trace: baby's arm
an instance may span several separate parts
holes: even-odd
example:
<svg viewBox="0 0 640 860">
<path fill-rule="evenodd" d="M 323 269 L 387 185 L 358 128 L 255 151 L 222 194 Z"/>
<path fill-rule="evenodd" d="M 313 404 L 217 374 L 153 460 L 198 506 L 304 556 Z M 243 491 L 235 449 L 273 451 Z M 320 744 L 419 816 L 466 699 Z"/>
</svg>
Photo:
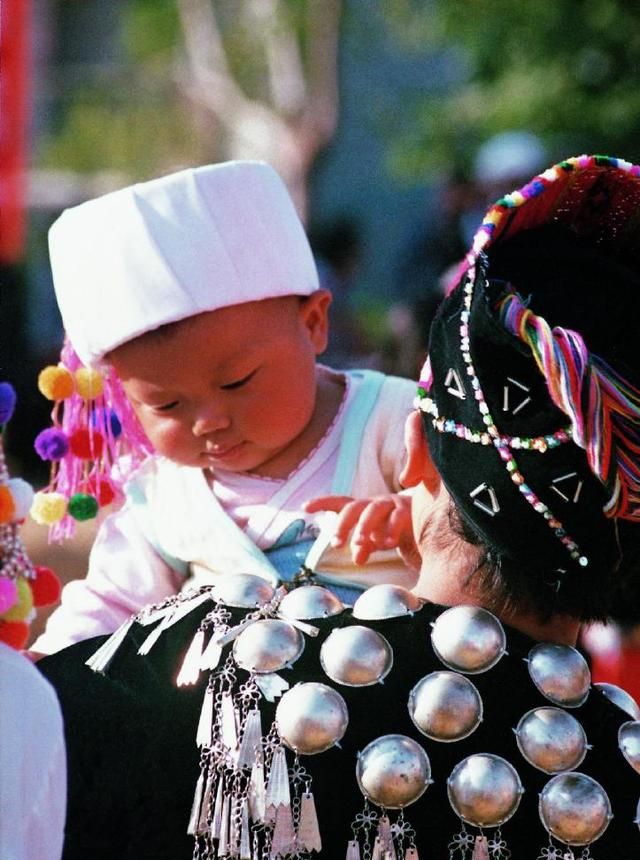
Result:
<svg viewBox="0 0 640 860">
<path fill-rule="evenodd" d="M 40 654 L 53 653 L 77 642 L 116 630 L 120 624 L 144 606 L 176 593 L 182 585 L 183 578 L 161 558 L 146 538 L 132 514 L 126 508 L 107 518 L 100 528 L 90 555 L 88 573 L 85 579 L 72 581 L 63 589 L 61 604 L 49 617 L 44 633 L 32 644 L 31 651 Z"/>
<path fill-rule="evenodd" d="M 332 541 L 334 548 L 346 544 L 351 533 L 350 546 L 354 563 L 358 565 L 365 564 L 373 551 L 397 548 L 405 563 L 411 569 L 418 570 L 420 565 L 416 546 L 413 538 L 411 514 L 411 495 L 402 493 L 391 493 L 358 500 L 348 496 L 327 496 L 315 498 L 304 505 L 305 510 L 310 513 L 327 510 L 339 512 L 335 535 Z"/>
</svg>

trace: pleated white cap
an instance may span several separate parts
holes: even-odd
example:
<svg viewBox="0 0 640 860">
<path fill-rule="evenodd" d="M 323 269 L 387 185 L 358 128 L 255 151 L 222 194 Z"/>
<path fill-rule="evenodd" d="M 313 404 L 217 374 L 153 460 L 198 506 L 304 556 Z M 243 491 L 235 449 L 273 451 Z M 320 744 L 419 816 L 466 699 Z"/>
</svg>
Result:
<svg viewBox="0 0 640 860">
<path fill-rule="evenodd" d="M 49 232 L 49 247 L 55 290 L 66 333 L 83 363 L 94 366 L 113 348 L 164 324 L 230 305 L 288 295 L 307 295 L 318 289 L 318 275 L 306 235 L 282 180 L 270 166 L 262 162 L 236 161 L 191 169 L 119 190 L 64 211 Z"/>
</svg>

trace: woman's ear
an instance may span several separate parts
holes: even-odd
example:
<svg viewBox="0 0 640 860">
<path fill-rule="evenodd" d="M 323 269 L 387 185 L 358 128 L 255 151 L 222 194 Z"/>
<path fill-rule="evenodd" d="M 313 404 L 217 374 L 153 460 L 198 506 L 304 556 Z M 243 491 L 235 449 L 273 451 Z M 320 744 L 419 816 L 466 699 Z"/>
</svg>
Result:
<svg viewBox="0 0 640 860">
<path fill-rule="evenodd" d="M 317 355 L 321 354 L 326 349 L 328 341 L 328 310 L 332 300 L 331 294 L 328 290 L 321 288 L 301 300 L 300 309 L 300 318 L 308 333 Z"/>
<path fill-rule="evenodd" d="M 428 491 L 434 496 L 440 484 L 440 477 L 430 457 L 422 425 L 422 417 L 420 411 L 416 410 L 408 416 L 405 425 L 405 443 L 406 461 L 400 476 L 400 482 L 404 488 L 409 488 L 415 486 L 422 482 Z"/>
</svg>

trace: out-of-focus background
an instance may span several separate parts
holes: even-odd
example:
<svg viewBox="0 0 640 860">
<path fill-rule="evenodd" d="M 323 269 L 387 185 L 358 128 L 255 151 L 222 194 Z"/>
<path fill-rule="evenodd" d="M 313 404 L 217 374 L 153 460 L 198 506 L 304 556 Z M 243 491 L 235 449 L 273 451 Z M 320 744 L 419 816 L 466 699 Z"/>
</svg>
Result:
<svg viewBox="0 0 640 860">
<path fill-rule="evenodd" d="M 462 256 L 487 204 L 548 164 L 568 155 L 598 151 L 640 160 L 640 6 L 632 0 L 538 0 L 534 2 L 449 0 L 2 0 L 0 7 L 0 307 L 2 323 L 0 378 L 12 381 L 20 398 L 5 441 L 12 469 L 40 487 L 48 483 L 47 470 L 33 452 L 33 438 L 48 422 L 49 405 L 36 391 L 38 369 L 55 360 L 63 337 L 51 288 L 46 231 L 62 209 L 115 188 L 185 167 L 233 158 L 260 158 L 271 162 L 286 180 L 309 232 L 324 283 L 334 292 L 331 344 L 325 360 L 338 366 L 370 366 L 415 378 L 424 357 L 429 322 L 452 265 Z M 93 529 L 85 525 L 71 547 L 48 547 L 44 528 L 27 523 L 24 536 L 37 563 L 51 562 L 63 579 L 83 574 Z"/>
</svg>

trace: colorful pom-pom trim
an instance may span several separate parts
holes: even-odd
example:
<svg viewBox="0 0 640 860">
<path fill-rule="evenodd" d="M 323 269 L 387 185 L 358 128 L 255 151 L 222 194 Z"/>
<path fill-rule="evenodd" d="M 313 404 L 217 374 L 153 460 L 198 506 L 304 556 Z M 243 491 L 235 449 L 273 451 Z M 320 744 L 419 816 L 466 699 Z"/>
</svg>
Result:
<svg viewBox="0 0 640 860">
<path fill-rule="evenodd" d="M 128 477 L 153 450 L 134 413 L 113 370 L 109 368 L 99 371 L 82 365 L 70 344 L 66 342 L 63 348 L 59 365 L 45 368 L 39 376 L 39 388 L 44 395 L 55 400 L 52 415 L 52 427 L 42 430 L 34 443 L 41 458 L 52 462 L 50 484 L 34 500 L 30 515 L 39 523 L 49 525 L 51 540 L 62 540 L 73 535 L 77 522 L 95 517 L 100 509 L 120 500 L 123 496 L 122 486 Z"/>
<path fill-rule="evenodd" d="M 20 478 L 10 478 L 4 456 L 3 442 L 0 434 L 0 507 L 2 511 L 0 518 L 0 641 L 16 649 L 25 648 L 29 637 L 29 625 L 35 614 L 35 608 L 57 602 L 61 590 L 60 583 L 54 572 L 48 568 L 33 566 L 27 555 L 19 534 L 19 525 L 33 505 L 35 498 L 32 488 L 28 482 Z M 0 383 L 0 411 L 3 407 L 2 398 L 11 387 L 6 383 Z M 11 412 L 16 401 L 13 396 L 11 403 Z M 66 500 L 62 496 L 62 503 L 66 508 Z"/>
</svg>

